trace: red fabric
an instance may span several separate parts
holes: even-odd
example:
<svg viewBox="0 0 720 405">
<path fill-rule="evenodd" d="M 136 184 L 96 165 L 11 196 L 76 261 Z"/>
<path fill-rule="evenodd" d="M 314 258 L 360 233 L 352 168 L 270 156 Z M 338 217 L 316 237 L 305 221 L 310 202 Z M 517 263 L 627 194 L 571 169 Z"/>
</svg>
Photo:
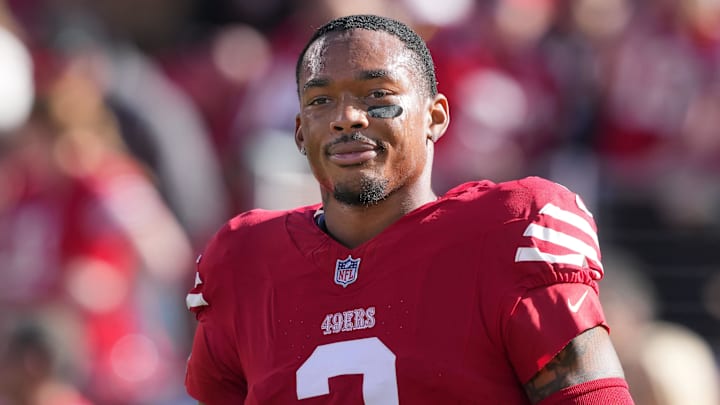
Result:
<svg viewBox="0 0 720 405">
<path fill-rule="evenodd" d="M 605 405 L 609 404 L 616 405 L 633 405 L 634 402 L 629 392 L 628 386 L 625 380 L 621 378 L 605 378 L 586 382 L 569 387 L 556 392 L 538 403 L 538 405 Z"/>
<path fill-rule="evenodd" d="M 605 324 L 596 306 L 596 285 L 593 271 L 601 275 L 599 264 L 590 259 L 563 264 L 541 260 L 516 261 L 517 249 L 533 247 L 559 255 L 571 253 L 566 249 L 524 234 L 531 224 L 561 229 L 591 246 L 595 226 L 573 193 L 556 184 L 537 178 L 497 185 L 490 182 L 468 183 L 405 216 L 372 240 L 354 249 L 347 249 L 325 234 L 312 219 L 319 205 L 280 212 L 255 210 L 236 217 L 212 239 L 198 264 L 198 279 L 188 298 L 199 321 L 193 352 L 188 363 L 187 390 L 201 402 L 246 398 L 244 404 L 360 404 L 364 396 L 397 396 L 400 403 L 497 403 L 523 405 L 528 403 L 519 377 L 541 370 L 543 362 L 589 325 Z M 540 212 L 549 203 L 587 222 L 583 233 Z M 517 324 L 535 316 L 540 325 L 532 340 L 522 340 L 526 331 Z M 572 312 L 565 301 L 576 303 L 585 292 L 589 293 L 577 312 Z M 358 260 L 356 275 L 349 274 L 350 260 Z M 595 245 L 587 250 L 591 257 L 600 256 Z M 540 333 L 555 328 L 558 333 Z M 522 345 L 537 345 L 528 351 Z"/>
<path fill-rule="evenodd" d="M 601 324 L 607 328 L 598 295 L 592 288 L 584 284 L 567 283 L 569 284 L 558 284 L 533 290 L 519 302 L 509 323 L 507 340 L 508 352 L 521 382 L 526 383 L 575 337 L 586 330 Z"/>
<path fill-rule="evenodd" d="M 201 321 L 196 331 L 191 356 L 188 360 L 188 364 L 193 364 L 188 368 L 185 378 L 185 383 L 191 396 L 202 399 L 202 403 L 206 405 L 243 404 L 245 400 L 246 390 L 242 375 L 236 375 L 230 370 L 218 366 L 222 360 L 221 356 L 232 356 L 232 353 L 217 352 L 213 353 L 207 343 L 208 339 L 207 334 L 211 335 L 210 339 L 217 341 L 219 337 L 212 337 L 213 331 L 212 324 L 208 327 Z M 228 349 L 231 346 L 223 346 Z"/>
</svg>

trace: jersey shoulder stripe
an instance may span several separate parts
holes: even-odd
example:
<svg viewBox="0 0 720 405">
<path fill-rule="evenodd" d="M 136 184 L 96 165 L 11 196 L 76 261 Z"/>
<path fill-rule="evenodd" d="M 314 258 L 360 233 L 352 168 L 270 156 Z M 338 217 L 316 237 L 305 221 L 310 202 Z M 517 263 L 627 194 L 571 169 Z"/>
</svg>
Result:
<svg viewBox="0 0 720 405">
<path fill-rule="evenodd" d="M 566 188 L 555 183 L 533 181 L 536 187 L 535 202 L 540 209 L 528 218 L 529 222 L 522 233 L 523 240 L 515 251 L 515 262 L 543 262 L 553 265 L 565 265 L 575 267 L 589 272 L 592 279 L 598 280 L 603 277 L 600 248 L 594 218 L 579 196 Z"/>
<path fill-rule="evenodd" d="M 540 211 L 539 214 L 549 216 L 573 226 L 574 227 L 583 232 L 593 239 L 596 245 L 598 244 L 597 234 L 592 224 L 586 219 L 568 210 L 563 209 L 551 203 L 547 203 Z M 591 212 L 585 211 L 589 214 Z M 581 201 L 577 196 L 578 200 Z"/>
</svg>

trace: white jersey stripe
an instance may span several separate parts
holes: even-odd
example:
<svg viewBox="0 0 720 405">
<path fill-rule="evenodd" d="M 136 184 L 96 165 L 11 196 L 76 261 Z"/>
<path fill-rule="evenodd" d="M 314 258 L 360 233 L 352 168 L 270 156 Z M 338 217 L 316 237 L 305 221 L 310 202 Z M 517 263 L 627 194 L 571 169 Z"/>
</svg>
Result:
<svg viewBox="0 0 720 405">
<path fill-rule="evenodd" d="M 190 309 L 196 307 L 209 305 L 209 304 L 204 298 L 202 293 L 191 293 L 186 295 L 186 304 L 188 309 Z"/>
<path fill-rule="evenodd" d="M 594 240 L 598 247 L 599 243 L 597 235 L 593 228 L 587 220 L 576 214 L 549 203 L 540 210 L 540 214 L 546 215 L 567 223 L 577 228 L 585 233 Z"/>
<path fill-rule="evenodd" d="M 588 267 L 586 256 L 579 254 L 557 255 L 543 252 L 534 247 L 521 247 L 517 249 L 516 254 L 515 262 L 527 262 L 540 261 L 550 263 L 567 264 L 585 268 Z M 599 261 L 595 263 L 600 267 L 600 271 L 590 268 L 591 277 L 596 280 L 600 280 L 603 276 L 602 265 Z"/>
<path fill-rule="evenodd" d="M 525 229 L 524 236 L 532 237 L 538 239 L 566 248 L 580 254 L 584 255 L 589 259 L 596 263 L 600 263 L 597 250 L 581 240 L 565 233 L 549 228 L 532 223 Z"/>
<path fill-rule="evenodd" d="M 590 217 L 594 217 L 582 200 L 579 195 L 576 194 L 576 203 L 578 207 Z"/>
<path fill-rule="evenodd" d="M 518 262 L 541 261 L 551 263 L 569 264 L 580 267 L 587 267 L 587 263 L 586 256 L 579 254 L 556 255 L 543 252 L 535 247 L 521 247 L 517 249 L 515 261 Z"/>
</svg>

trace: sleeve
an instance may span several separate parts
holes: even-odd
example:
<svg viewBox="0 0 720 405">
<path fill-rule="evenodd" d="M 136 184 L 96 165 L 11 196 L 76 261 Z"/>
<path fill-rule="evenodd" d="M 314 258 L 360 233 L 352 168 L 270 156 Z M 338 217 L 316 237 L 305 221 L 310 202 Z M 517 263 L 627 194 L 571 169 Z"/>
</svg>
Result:
<svg viewBox="0 0 720 405">
<path fill-rule="evenodd" d="M 607 327 L 597 293 L 594 289 L 584 284 L 576 283 L 563 283 L 537 288 L 530 291 L 520 299 L 510 315 L 505 332 L 505 343 L 509 357 L 518 377 L 523 384 L 527 382 L 539 371 L 576 336 L 589 329 L 599 325 Z"/>
<path fill-rule="evenodd" d="M 505 205 L 511 208 L 514 215 L 505 223 L 495 242 L 495 249 L 501 257 L 497 259 L 504 268 L 501 289 L 505 292 L 500 309 L 501 338 L 506 354 L 522 384 L 527 382 L 575 337 L 586 330 L 599 325 L 607 327 L 598 296 L 598 282 L 603 275 L 600 250 L 594 218 L 579 196 L 558 184 L 538 178 L 529 178 L 516 183 L 507 195 Z"/>
<path fill-rule="evenodd" d="M 538 403 L 538 405 L 603 405 L 607 404 L 620 405 L 634 405 L 634 401 L 630 395 L 629 388 L 624 379 L 620 378 L 606 378 L 586 382 L 562 389 L 552 394 Z"/>
<path fill-rule="evenodd" d="M 211 326 L 201 320 L 196 329 L 191 354 L 188 359 L 185 378 L 185 386 L 189 395 L 206 405 L 235 404 L 240 404 L 244 403 L 247 391 L 247 386 L 245 381 L 231 371 L 226 369 L 216 358 L 213 347 L 213 330 Z"/>
<path fill-rule="evenodd" d="M 219 250 L 217 245 L 221 243 L 217 237 L 210 243 L 203 256 L 198 256 L 194 285 L 186 297 L 187 308 L 194 313 L 198 322 L 195 333 L 191 353 L 188 359 L 185 378 L 186 390 L 192 397 L 207 405 L 235 403 L 240 404 L 244 402 L 247 392 L 247 386 L 239 359 L 234 337 L 233 318 L 234 308 L 231 291 L 227 286 L 232 282 L 227 267 L 216 258 L 223 256 L 214 253 Z"/>
<path fill-rule="evenodd" d="M 519 224 L 522 231 L 521 238 L 517 244 L 514 261 L 519 265 L 536 263 L 547 269 L 549 273 L 559 280 L 585 282 L 589 279 L 596 281 L 603 277 L 604 271 L 601 261 L 601 255 L 596 225 L 592 213 L 587 209 L 580 196 L 556 183 L 547 182 L 538 184 L 531 183 L 533 187 L 529 190 L 534 199 L 529 209 L 529 217 Z"/>
</svg>

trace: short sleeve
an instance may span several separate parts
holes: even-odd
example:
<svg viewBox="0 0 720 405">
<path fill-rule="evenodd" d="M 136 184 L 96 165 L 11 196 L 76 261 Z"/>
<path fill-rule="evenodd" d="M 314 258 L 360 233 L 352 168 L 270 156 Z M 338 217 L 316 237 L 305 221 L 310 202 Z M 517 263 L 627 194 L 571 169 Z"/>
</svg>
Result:
<svg viewBox="0 0 720 405">
<path fill-rule="evenodd" d="M 503 202 L 505 222 L 488 237 L 488 255 L 492 257 L 494 275 L 492 296 L 498 297 L 498 337 L 519 379 L 524 383 L 540 370 L 575 337 L 586 330 L 599 325 L 607 326 L 598 297 L 598 283 L 604 273 L 594 217 L 577 194 L 556 183 L 538 178 L 528 178 L 501 185 L 498 200 Z"/>
<path fill-rule="evenodd" d="M 206 405 L 225 404 L 243 404 L 247 393 L 247 387 L 245 381 L 231 371 L 227 370 L 215 360 L 214 349 L 210 346 L 213 340 L 212 327 L 206 324 L 201 320 L 196 329 L 191 354 L 188 360 L 185 378 L 185 385 L 188 393 L 194 398 Z"/>
<path fill-rule="evenodd" d="M 562 283 L 533 289 L 520 299 L 512 312 L 506 325 L 505 342 L 508 355 L 518 377 L 522 383 L 526 383 L 539 371 L 575 337 L 585 331 L 598 325 L 608 328 L 596 290 L 589 285 L 574 283 Z"/>
<path fill-rule="evenodd" d="M 247 386 L 238 355 L 233 324 L 235 306 L 232 290 L 225 287 L 232 284 L 232 273 L 223 260 L 223 238 L 216 236 L 210 243 L 204 254 L 198 257 L 196 264 L 197 270 L 193 285 L 186 297 L 186 304 L 189 310 L 194 313 L 198 322 L 195 333 L 191 353 L 188 359 L 185 380 L 186 391 L 194 398 L 207 405 L 237 403 L 243 403 L 247 393 Z"/>
<path fill-rule="evenodd" d="M 547 181 L 542 182 L 536 179 L 527 179 L 522 183 L 526 188 L 523 194 L 528 193 L 532 198 L 527 210 L 527 216 L 520 221 L 518 231 L 522 232 L 515 251 L 514 260 L 517 266 L 525 265 L 529 269 L 546 267 L 548 273 L 553 273 L 558 280 L 570 281 L 567 276 L 586 278 L 596 281 L 603 277 L 604 271 L 601 262 L 601 255 L 596 223 L 592 214 L 584 204 L 581 197 L 559 184 Z"/>
</svg>

